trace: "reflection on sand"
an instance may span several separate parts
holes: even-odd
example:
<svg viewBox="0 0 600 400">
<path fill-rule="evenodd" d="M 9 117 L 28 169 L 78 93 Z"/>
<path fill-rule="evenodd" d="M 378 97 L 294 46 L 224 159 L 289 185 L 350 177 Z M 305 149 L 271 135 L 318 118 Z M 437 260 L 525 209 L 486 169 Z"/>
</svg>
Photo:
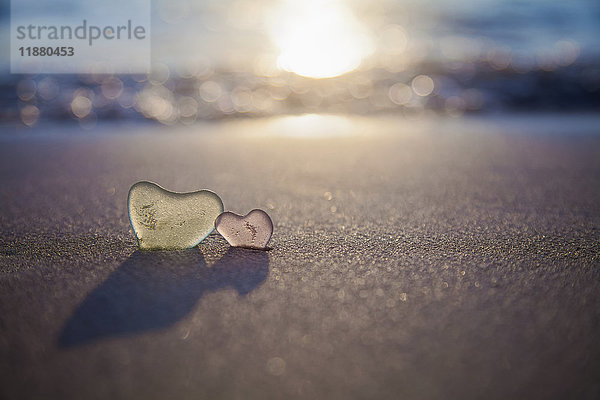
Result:
<svg viewBox="0 0 600 400">
<path fill-rule="evenodd" d="M 352 119 L 342 115 L 303 114 L 303 115 L 286 116 L 277 118 L 270 119 L 267 124 L 265 131 L 269 135 L 309 139 L 314 138 L 333 138 L 343 136 L 353 135 L 357 133 L 356 129 L 353 125 Z"/>
<path fill-rule="evenodd" d="M 204 293 L 233 287 L 240 295 L 245 295 L 260 286 L 266 279 L 269 269 L 269 260 L 267 252 L 230 248 L 224 256 L 209 267 L 199 249 L 165 252 L 137 251 L 116 270 L 80 304 L 65 325 L 58 339 L 58 347 L 69 347 L 108 337 L 131 334 L 169 327 L 190 314 Z"/>
</svg>

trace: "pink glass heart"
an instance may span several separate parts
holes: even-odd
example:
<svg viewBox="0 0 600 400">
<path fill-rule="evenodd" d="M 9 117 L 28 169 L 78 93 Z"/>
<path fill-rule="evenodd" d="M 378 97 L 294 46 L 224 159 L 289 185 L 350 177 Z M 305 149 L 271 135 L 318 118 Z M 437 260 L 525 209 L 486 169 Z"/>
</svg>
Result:
<svg viewBox="0 0 600 400">
<path fill-rule="evenodd" d="M 215 222 L 215 228 L 228 242 L 231 246 L 258 249 L 266 249 L 273 232 L 273 224 L 271 219 L 266 212 L 256 209 L 249 212 L 246 216 L 242 216 L 229 212 L 225 212 L 218 216 Z"/>
</svg>

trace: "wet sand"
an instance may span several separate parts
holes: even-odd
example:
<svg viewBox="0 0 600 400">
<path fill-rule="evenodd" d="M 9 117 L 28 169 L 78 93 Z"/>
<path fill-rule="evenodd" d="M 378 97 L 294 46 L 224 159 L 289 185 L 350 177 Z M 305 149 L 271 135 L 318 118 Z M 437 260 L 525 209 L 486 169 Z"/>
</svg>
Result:
<svg viewBox="0 0 600 400">
<path fill-rule="evenodd" d="M 244 120 L 179 127 L 102 125 L 89 132 L 75 127 L 36 128 L 31 131 L 3 129 L 0 141 L 0 398 L 122 399 L 209 398 L 404 398 L 409 399 L 470 398 L 598 398 L 600 387 L 600 116 L 522 116 L 506 118 L 429 119 L 308 117 L 273 120 Z M 232 249 L 214 232 L 198 248 L 179 252 L 139 252 L 125 210 L 128 189 L 137 180 L 151 180 L 171 190 L 186 191 L 208 188 L 220 194 L 227 210 L 242 214 L 259 207 L 270 213 L 276 228 L 268 252 Z"/>
</svg>

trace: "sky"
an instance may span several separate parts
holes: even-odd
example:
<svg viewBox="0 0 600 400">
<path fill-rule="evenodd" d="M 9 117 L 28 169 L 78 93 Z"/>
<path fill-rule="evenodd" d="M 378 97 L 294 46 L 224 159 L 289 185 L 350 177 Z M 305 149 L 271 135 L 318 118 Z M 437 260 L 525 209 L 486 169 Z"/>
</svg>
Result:
<svg viewBox="0 0 600 400">
<path fill-rule="evenodd" d="M 576 43 L 580 57 L 597 57 L 596 37 L 600 37 L 600 3 L 594 0 L 559 1 L 555 0 L 481 0 L 475 1 L 453 0 L 377 0 L 366 2 L 355 0 L 158 0 L 152 2 L 152 61 L 175 65 L 190 62 L 208 62 L 234 69 L 248 63 L 248 57 L 277 57 L 282 51 L 280 42 L 281 30 L 273 27 L 277 24 L 291 26 L 288 30 L 312 32 L 304 26 L 312 26 L 298 19 L 298 5 L 304 8 L 299 14 L 315 19 L 332 5 L 354 20 L 351 27 L 338 26 L 333 33 L 326 30 L 320 36 L 334 35 L 331 46 L 337 47 L 344 42 L 354 46 L 366 46 L 365 53 L 372 54 L 383 46 L 403 46 L 417 48 L 420 53 L 406 56 L 434 58 L 452 53 L 463 55 L 465 48 L 476 46 L 503 46 L 515 52 L 525 54 L 550 51 L 557 42 L 566 40 Z M 49 3 L 36 0 L 13 0 L 33 15 L 71 17 L 77 19 L 84 15 L 96 15 L 106 7 L 106 2 L 87 0 L 55 0 Z M 386 44 L 390 26 L 399 27 L 404 37 Z M 4 13 L 0 28 L 4 39 L 0 44 L 5 51 L 7 45 L 6 34 L 9 21 Z M 135 17 L 135 2 L 121 2 L 122 6 L 119 11 Z M 324 21 L 332 20 L 332 16 L 325 13 Z M 8 0 L 1 0 L 5 11 Z M 366 45 L 360 41 L 368 38 Z M 3 56 L 3 65 L 8 61 Z M 444 45 L 451 50 L 441 49 Z M 305 47 L 311 43 L 305 40 Z"/>
</svg>

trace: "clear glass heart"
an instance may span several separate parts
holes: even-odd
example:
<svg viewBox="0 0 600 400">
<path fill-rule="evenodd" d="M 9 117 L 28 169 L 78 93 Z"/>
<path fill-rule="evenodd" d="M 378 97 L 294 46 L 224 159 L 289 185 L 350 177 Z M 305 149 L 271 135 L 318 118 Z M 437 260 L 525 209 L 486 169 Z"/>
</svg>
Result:
<svg viewBox="0 0 600 400">
<path fill-rule="evenodd" d="M 219 196 L 211 191 L 205 190 L 183 193 L 171 192 L 152 182 L 142 181 L 133 185 L 129 191 L 128 204 L 129 218 L 138 240 L 140 249 L 156 250 L 161 249 L 181 249 L 195 247 L 214 230 L 215 219 L 223 212 L 223 203 Z"/>
</svg>

